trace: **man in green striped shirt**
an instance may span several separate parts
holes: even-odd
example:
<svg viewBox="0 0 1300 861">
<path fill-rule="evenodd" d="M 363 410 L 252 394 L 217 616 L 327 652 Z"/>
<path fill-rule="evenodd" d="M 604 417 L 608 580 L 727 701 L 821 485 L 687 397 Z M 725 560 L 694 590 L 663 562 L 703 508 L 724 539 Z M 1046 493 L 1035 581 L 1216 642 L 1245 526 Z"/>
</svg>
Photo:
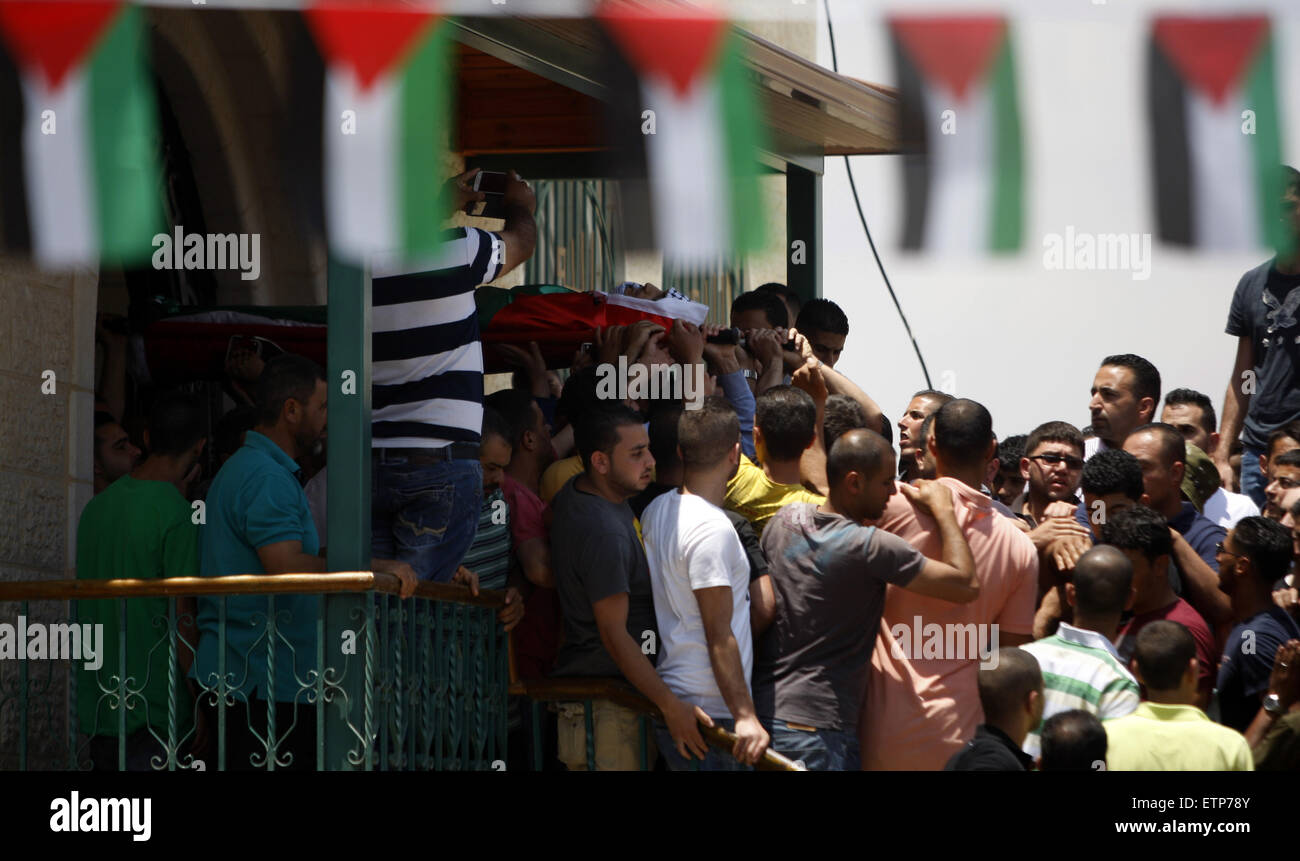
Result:
<svg viewBox="0 0 1300 861">
<path fill-rule="evenodd" d="M 1131 606 L 1135 598 L 1132 565 L 1121 551 L 1108 545 L 1097 545 L 1081 556 L 1076 564 L 1072 581 L 1066 584 L 1066 598 L 1074 610 L 1074 624 L 1061 623 L 1056 634 L 1021 647 L 1031 652 L 1040 664 L 1044 680 L 1044 721 L 1061 712 L 1078 709 L 1094 714 L 1103 721 L 1128 715 L 1138 707 L 1140 700 L 1138 683 L 1123 665 L 1113 645 L 1122 613 Z M 1036 758 L 1040 752 L 1041 724 L 1024 739 L 1023 750 Z"/>
</svg>

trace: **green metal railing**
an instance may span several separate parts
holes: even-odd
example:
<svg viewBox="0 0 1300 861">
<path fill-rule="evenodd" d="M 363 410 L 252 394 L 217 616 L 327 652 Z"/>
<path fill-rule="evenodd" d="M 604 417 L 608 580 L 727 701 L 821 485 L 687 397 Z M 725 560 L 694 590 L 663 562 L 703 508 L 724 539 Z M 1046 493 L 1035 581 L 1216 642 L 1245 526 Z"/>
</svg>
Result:
<svg viewBox="0 0 1300 861">
<path fill-rule="evenodd" d="M 425 583 L 411 599 L 399 599 L 397 578 L 368 572 L 356 573 L 136 580 L 20 582 L 0 584 L 0 606 L 17 601 L 18 615 L 27 618 L 28 600 L 69 600 L 69 619 L 76 623 L 79 604 L 92 600 L 116 606 L 102 630 L 101 667 L 88 671 L 83 655 L 18 660 L 17 673 L 0 675 L 0 710 L 17 709 L 19 769 L 27 769 L 33 731 L 50 732 L 64 696 L 55 684 L 59 664 L 67 667 L 67 769 L 89 769 L 92 739 L 107 737 L 116 748 L 118 769 L 128 767 L 128 734 L 152 751 L 147 767 L 156 770 L 223 770 L 233 767 L 276 769 L 294 765 L 285 750 L 293 732 L 315 727 L 315 767 L 320 770 L 486 770 L 503 768 L 506 754 L 506 702 L 509 680 L 507 638 L 496 617 L 505 595 L 487 590 L 473 597 L 465 587 Z M 339 631 L 327 625 L 327 601 L 318 601 L 315 655 L 299 655 L 283 632 L 295 619 L 275 601 L 285 594 L 355 597 L 351 625 Z M 256 635 L 240 666 L 227 665 L 227 605 L 235 598 L 266 603 L 251 619 Z M 183 603 L 190 595 L 212 599 L 218 608 L 214 642 L 201 647 Z M 293 680 L 292 717 L 286 727 L 273 706 L 249 696 L 254 683 L 274 691 L 277 675 L 288 672 Z M 214 645 L 218 671 L 185 673 L 181 666 L 196 649 Z M 256 741 L 248 764 L 229 761 L 229 734 L 247 731 Z M 128 620 L 129 604 L 148 601 L 152 619 L 143 644 Z M 326 746 L 331 723 L 350 741 L 343 751 L 332 751 Z M 203 724 L 216 736 L 203 754 L 193 746 Z M 265 675 L 252 678 L 250 657 L 266 654 Z M 275 651 L 287 646 L 292 660 L 276 662 Z M 95 707 L 78 709 L 79 698 L 91 697 Z M 237 726 L 231 718 L 244 713 L 247 726 Z"/>
</svg>

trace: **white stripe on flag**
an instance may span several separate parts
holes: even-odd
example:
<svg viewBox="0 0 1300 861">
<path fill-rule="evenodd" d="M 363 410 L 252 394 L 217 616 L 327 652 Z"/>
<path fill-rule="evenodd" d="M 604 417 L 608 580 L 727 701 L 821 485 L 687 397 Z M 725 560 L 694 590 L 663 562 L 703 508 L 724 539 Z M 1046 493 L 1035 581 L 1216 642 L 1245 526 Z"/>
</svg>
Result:
<svg viewBox="0 0 1300 861">
<path fill-rule="evenodd" d="M 361 91 L 353 71 L 335 65 L 327 70 L 323 121 L 326 211 L 331 248 L 351 260 L 361 260 L 370 252 L 399 249 L 401 241 L 398 221 L 396 176 L 401 158 L 394 148 L 398 133 L 398 87 L 394 78 L 388 74 L 372 84 L 368 91 Z M 355 134 L 344 134 L 344 111 L 355 112 Z"/>
<path fill-rule="evenodd" d="M 651 300 L 625 296 L 620 294 L 610 294 L 606 296 L 608 304 L 625 307 L 647 313 L 675 319 L 680 319 L 698 326 L 704 325 L 710 309 L 708 305 L 688 300 L 678 300 L 666 296 L 657 300 Z"/>
<path fill-rule="evenodd" d="M 656 239 L 665 256 L 682 265 L 714 263 L 730 246 L 730 174 L 724 154 L 725 137 L 717 80 L 699 81 L 685 99 L 678 97 L 672 86 L 651 77 L 642 81 L 645 104 L 655 111 L 656 135 L 646 135 L 647 166 L 652 183 Z"/>
<path fill-rule="evenodd" d="M 984 83 L 971 83 L 965 102 L 961 102 L 945 85 L 928 83 L 923 86 L 925 115 L 930 131 L 927 137 L 929 164 L 929 183 L 923 239 L 924 250 L 976 254 L 986 252 L 991 246 L 992 192 L 996 179 L 993 160 L 995 126 L 989 87 Z M 942 115 L 947 109 L 955 112 L 955 134 L 942 134 Z"/>
<path fill-rule="evenodd" d="M 1254 250 L 1260 243 L 1251 139 L 1241 131 L 1243 105 L 1240 90 L 1230 93 L 1221 106 L 1216 107 L 1202 94 L 1189 87 L 1185 90 L 1190 171 L 1193 243 L 1200 250 Z"/>
<path fill-rule="evenodd" d="M 67 75 L 61 88 L 56 91 L 49 90 L 42 73 L 22 76 L 25 113 L 23 140 L 26 169 L 28 212 L 33 254 L 39 266 L 97 263 L 99 250 L 97 203 L 90 143 L 91 128 L 86 101 L 85 65 Z M 42 113 L 53 111 L 54 134 L 42 134 Z"/>
</svg>

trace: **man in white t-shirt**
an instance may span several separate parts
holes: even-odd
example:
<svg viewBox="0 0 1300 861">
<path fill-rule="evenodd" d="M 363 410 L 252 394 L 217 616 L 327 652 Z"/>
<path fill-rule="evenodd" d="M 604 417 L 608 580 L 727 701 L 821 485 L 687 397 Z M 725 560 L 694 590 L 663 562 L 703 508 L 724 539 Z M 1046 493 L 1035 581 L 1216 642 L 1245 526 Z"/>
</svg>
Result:
<svg viewBox="0 0 1300 861">
<path fill-rule="evenodd" d="M 699 410 L 685 410 L 678 422 L 678 442 L 683 468 L 683 487 L 658 496 L 644 511 L 641 521 L 659 631 L 657 672 L 676 697 L 701 708 L 717 725 L 735 732 L 738 738 L 731 755 L 713 749 L 699 766 L 704 770 L 725 770 L 754 764 L 767 748 L 769 737 L 756 716 L 750 689 L 753 659 L 750 619 L 749 563 L 738 535 L 722 508 L 728 482 L 740 463 L 740 430 L 737 415 L 725 400 L 711 396 Z M 657 741 L 671 769 L 691 768 L 686 747 L 674 744 L 665 726 L 657 727 Z"/>
</svg>

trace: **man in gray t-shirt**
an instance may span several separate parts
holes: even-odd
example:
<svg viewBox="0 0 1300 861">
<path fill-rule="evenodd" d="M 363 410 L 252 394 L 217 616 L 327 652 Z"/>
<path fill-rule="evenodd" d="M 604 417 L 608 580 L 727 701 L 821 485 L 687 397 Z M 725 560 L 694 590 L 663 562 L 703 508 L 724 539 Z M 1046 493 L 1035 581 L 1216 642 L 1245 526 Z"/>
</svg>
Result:
<svg viewBox="0 0 1300 861">
<path fill-rule="evenodd" d="M 938 481 L 899 486 L 908 498 L 935 518 L 942 542 L 943 561 L 929 560 L 901 538 L 859 524 L 878 518 L 895 490 L 893 448 L 874 431 L 854 430 L 839 437 L 826 460 L 830 492 L 824 504 L 796 503 L 782 508 L 765 529 L 760 542 L 769 562 L 777 609 L 773 623 L 757 642 L 753 680 L 755 708 L 772 734 L 771 748 L 816 770 L 858 770 L 860 762 L 856 725 L 888 584 L 962 604 L 978 597 L 978 585 L 969 548 L 956 523 L 950 491 Z"/>
</svg>

